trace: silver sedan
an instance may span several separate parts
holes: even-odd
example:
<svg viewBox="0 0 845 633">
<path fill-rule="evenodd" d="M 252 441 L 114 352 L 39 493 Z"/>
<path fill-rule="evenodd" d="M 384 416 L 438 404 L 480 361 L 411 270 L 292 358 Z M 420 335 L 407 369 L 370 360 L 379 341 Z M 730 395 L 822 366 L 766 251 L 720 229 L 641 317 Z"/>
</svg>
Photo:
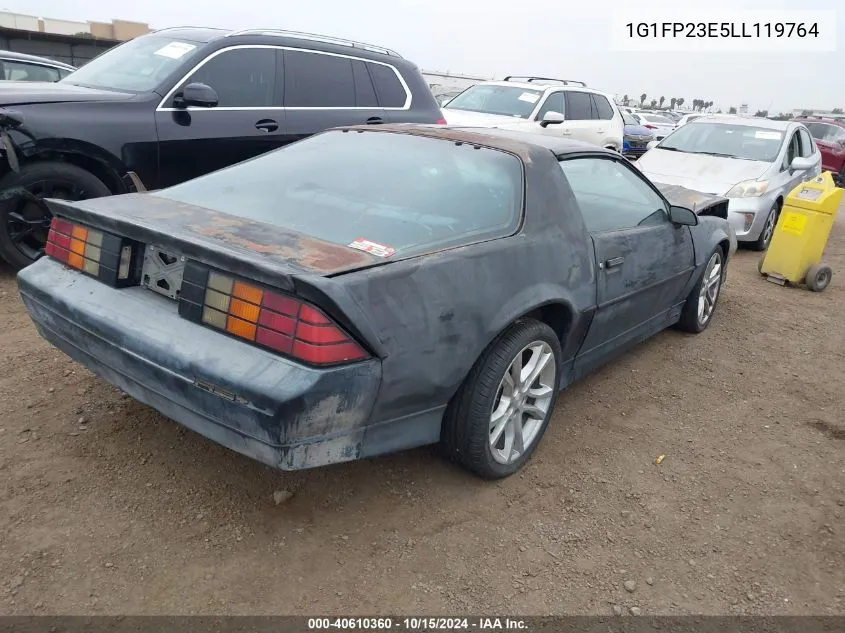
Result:
<svg viewBox="0 0 845 633">
<path fill-rule="evenodd" d="M 637 162 L 637 166 L 652 180 L 729 198 L 729 220 L 735 231 L 738 241 L 746 243 L 759 251 L 768 248 L 784 200 L 796 185 L 821 174 L 821 155 L 806 127 L 798 122 L 727 116 L 705 116 L 680 127 L 646 152 Z"/>
</svg>

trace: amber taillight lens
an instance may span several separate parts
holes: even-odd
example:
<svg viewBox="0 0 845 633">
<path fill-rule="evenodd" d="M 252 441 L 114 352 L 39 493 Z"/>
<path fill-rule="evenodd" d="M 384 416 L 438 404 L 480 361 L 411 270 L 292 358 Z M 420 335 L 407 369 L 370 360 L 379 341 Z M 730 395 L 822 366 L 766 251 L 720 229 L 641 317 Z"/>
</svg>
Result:
<svg viewBox="0 0 845 633">
<path fill-rule="evenodd" d="M 190 261 L 186 266 L 179 301 L 179 314 L 185 318 L 225 332 L 236 337 L 312 365 L 327 366 L 358 361 L 369 357 L 368 353 L 348 334 L 320 309 L 295 297 L 271 290 L 228 274 L 212 270 Z"/>
<path fill-rule="evenodd" d="M 138 266 L 136 264 L 137 254 L 141 250 L 134 241 L 60 218 L 55 216 L 52 220 L 45 248 L 46 255 L 88 275 L 114 286 L 122 286 L 137 283 Z"/>
</svg>

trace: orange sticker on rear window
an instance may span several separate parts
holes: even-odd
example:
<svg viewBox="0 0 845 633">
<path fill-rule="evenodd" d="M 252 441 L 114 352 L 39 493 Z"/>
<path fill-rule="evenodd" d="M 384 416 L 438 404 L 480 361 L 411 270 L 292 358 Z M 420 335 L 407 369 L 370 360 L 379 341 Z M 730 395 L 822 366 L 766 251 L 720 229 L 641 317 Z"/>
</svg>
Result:
<svg viewBox="0 0 845 633">
<path fill-rule="evenodd" d="M 367 240 L 363 238 L 358 238 L 347 246 L 364 251 L 379 257 L 388 257 L 395 254 L 396 250 L 394 248 Z"/>
</svg>

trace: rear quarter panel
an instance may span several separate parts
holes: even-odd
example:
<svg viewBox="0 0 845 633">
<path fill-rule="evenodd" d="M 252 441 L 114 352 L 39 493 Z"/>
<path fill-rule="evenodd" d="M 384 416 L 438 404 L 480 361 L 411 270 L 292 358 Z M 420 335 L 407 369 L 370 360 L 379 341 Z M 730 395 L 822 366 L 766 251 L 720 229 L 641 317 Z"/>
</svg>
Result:
<svg viewBox="0 0 845 633">
<path fill-rule="evenodd" d="M 344 294 L 358 305 L 383 348 L 382 385 L 371 419 L 374 424 L 447 404 L 486 347 L 517 318 L 544 304 L 559 303 L 568 307 L 574 317 L 563 341 L 564 359 L 572 359 L 582 340 L 595 306 L 595 273 L 592 247 L 571 192 L 551 152 L 539 150 L 523 158 L 526 169 L 526 194 L 523 226 L 517 235 L 367 269 L 326 280 L 322 285 L 342 284 Z"/>
</svg>

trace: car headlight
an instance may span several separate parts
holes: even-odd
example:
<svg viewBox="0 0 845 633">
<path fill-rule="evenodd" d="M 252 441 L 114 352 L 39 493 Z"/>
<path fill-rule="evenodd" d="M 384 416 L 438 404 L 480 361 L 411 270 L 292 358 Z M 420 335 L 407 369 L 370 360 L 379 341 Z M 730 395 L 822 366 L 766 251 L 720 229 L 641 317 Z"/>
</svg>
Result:
<svg viewBox="0 0 845 633">
<path fill-rule="evenodd" d="M 747 180 L 736 184 L 727 192 L 726 197 L 729 198 L 737 198 L 758 197 L 762 195 L 767 191 L 769 182 L 767 181 Z"/>
</svg>

